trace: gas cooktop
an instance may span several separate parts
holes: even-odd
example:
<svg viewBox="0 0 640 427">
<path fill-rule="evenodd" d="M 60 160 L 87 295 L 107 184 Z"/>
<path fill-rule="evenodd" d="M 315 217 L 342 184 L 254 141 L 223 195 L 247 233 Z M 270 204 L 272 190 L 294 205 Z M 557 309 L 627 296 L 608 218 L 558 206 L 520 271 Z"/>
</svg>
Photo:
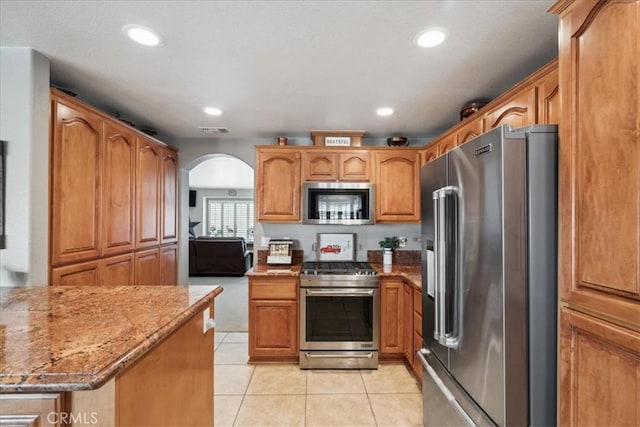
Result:
<svg viewBox="0 0 640 427">
<path fill-rule="evenodd" d="M 342 262 L 332 261 L 313 262 L 309 261 L 307 262 L 303 262 L 301 270 L 301 275 L 366 275 L 370 276 L 377 275 L 377 273 L 368 262 L 356 262 L 346 261 Z"/>
</svg>

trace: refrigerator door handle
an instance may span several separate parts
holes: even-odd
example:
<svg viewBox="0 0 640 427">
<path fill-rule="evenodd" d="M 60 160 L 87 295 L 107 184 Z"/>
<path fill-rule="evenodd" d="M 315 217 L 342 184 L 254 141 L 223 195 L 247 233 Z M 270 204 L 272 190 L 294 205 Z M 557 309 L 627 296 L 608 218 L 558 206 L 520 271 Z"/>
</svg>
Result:
<svg viewBox="0 0 640 427">
<path fill-rule="evenodd" d="M 416 354 L 425 370 L 429 374 L 431 378 L 438 387 L 448 401 L 470 427 L 475 427 L 477 425 L 462 407 L 434 370 L 427 361 L 423 353 L 428 353 L 430 350 L 422 349 L 416 352 Z"/>
<path fill-rule="evenodd" d="M 435 264 L 435 315 L 434 338 L 441 344 L 450 348 L 457 348 L 459 343 L 459 308 L 458 287 L 456 281 L 456 275 L 449 272 L 455 271 L 457 259 L 456 238 L 458 219 L 457 188 L 453 186 L 445 186 L 433 192 L 434 206 L 435 234 L 434 244 Z M 448 304 L 448 300 L 452 300 L 452 304 Z M 450 307 L 454 313 L 449 313 Z M 453 205 L 453 209 L 446 208 Z M 453 245 L 454 251 L 450 251 Z"/>
</svg>

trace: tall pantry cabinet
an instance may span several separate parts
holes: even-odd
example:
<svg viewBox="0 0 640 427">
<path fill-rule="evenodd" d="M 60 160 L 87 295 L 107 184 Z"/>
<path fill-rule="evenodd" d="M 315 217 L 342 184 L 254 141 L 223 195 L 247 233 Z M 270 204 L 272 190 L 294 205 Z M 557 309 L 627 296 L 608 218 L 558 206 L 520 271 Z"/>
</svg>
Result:
<svg viewBox="0 0 640 427">
<path fill-rule="evenodd" d="M 640 1 L 563 0 L 556 3 L 550 10 L 560 16 L 559 79 L 561 102 L 559 157 L 559 277 L 560 299 L 559 424 L 574 426 L 607 425 L 640 425 L 640 270 L 640 14 Z"/>
<path fill-rule="evenodd" d="M 91 285 L 176 284 L 177 222 L 177 151 L 59 91 L 51 89 L 51 182 L 50 283 L 54 285 Z"/>
</svg>

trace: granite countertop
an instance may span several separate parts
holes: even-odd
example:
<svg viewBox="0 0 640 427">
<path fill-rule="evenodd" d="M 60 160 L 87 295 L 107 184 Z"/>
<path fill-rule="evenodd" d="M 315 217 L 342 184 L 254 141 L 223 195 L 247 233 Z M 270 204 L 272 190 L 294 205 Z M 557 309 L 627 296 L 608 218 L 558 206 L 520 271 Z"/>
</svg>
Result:
<svg viewBox="0 0 640 427">
<path fill-rule="evenodd" d="M 252 268 L 245 273 L 246 276 L 295 276 L 295 277 L 299 276 L 301 268 L 301 264 L 287 265 L 278 266 L 274 265 L 258 264 Z"/>
<path fill-rule="evenodd" d="M 401 277 L 412 283 L 415 288 L 422 289 L 422 266 L 414 264 L 398 264 L 394 263 L 390 268 L 381 264 L 371 264 L 372 266 L 377 272 L 380 277 L 391 276 Z"/>
<path fill-rule="evenodd" d="M 222 290 L 220 286 L 39 286 L 37 287 L 0 288 L 0 393 L 29 392 L 58 392 L 96 389 L 146 354 L 195 315 L 205 309 Z"/>
</svg>

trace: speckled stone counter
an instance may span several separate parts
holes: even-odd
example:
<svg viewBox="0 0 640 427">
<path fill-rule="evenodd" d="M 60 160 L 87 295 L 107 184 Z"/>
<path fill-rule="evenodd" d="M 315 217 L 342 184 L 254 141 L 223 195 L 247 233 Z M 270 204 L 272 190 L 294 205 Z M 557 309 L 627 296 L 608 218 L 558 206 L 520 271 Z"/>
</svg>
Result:
<svg viewBox="0 0 640 427">
<path fill-rule="evenodd" d="M 422 269 L 421 265 L 411 264 L 393 264 L 392 266 L 388 267 L 381 264 L 371 264 L 372 266 L 377 272 L 380 277 L 391 276 L 401 277 L 409 281 L 415 288 L 421 289 L 422 285 Z"/>
<path fill-rule="evenodd" d="M 300 276 L 301 264 L 281 266 L 277 266 L 262 264 L 256 264 L 252 269 L 248 270 L 245 274 L 247 276 L 296 276 L 294 277 Z"/>
<path fill-rule="evenodd" d="M 222 290 L 221 286 L 142 286 L 58 287 L 45 286 L 41 287 L 0 288 L 0 393 L 27 392 L 31 393 L 87 390 L 96 389 L 156 347 L 165 338 L 207 307 Z"/>
</svg>

